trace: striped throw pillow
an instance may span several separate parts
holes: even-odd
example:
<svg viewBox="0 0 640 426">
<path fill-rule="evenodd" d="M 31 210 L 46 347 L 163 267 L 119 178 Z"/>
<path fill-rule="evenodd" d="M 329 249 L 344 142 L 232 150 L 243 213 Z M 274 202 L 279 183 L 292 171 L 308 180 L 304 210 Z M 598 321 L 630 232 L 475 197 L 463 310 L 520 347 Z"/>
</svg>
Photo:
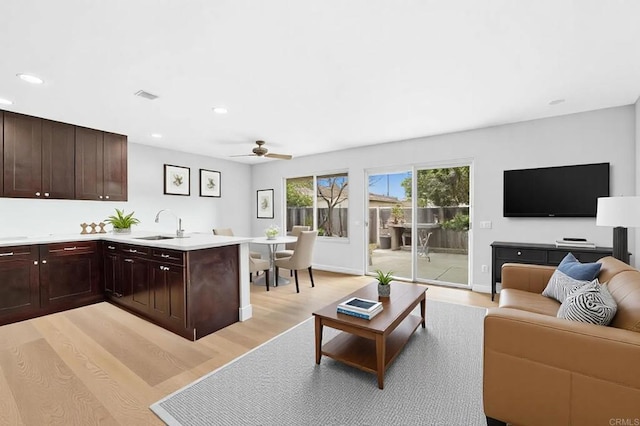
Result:
<svg viewBox="0 0 640 426">
<path fill-rule="evenodd" d="M 561 303 L 565 300 L 567 296 L 571 291 L 588 283 L 590 281 L 581 280 L 577 280 L 569 276 L 556 268 L 545 289 L 543 290 L 542 295 L 556 300 Z"/>
<path fill-rule="evenodd" d="M 617 305 L 609 291 L 606 284 L 601 285 L 595 280 L 582 286 L 575 288 L 567 297 L 558 310 L 557 317 L 569 320 L 600 325 L 608 325 L 613 319 L 616 313 Z"/>
</svg>

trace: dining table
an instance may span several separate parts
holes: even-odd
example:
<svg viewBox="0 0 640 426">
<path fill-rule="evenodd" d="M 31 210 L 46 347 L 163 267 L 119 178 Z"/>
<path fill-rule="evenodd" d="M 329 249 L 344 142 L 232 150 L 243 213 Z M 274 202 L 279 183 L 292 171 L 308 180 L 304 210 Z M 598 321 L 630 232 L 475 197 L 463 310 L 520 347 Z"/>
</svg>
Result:
<svg viewBox="0 0 640 426">
<path fill-rule="evenodd" d="M 252 244 L 267 245 L 269 250 L 269 262 L 270 264 L 269 285 L 275 286 L 275 254 L 278 249 L 278 245 L 282 244 L 293 243 L 297 241 L 297 236 L 277 236 L 272 238 L 266 237 L 260 237 L 254 238 L 251 242 Z M 262 276 L 253 280 L 253 284 L 264 286 L 265 275 Z M 278 279 L 278 285 L 285 285 L 290 283 L 290 280 L 286 277 L 280 276 Z"/>
</svg>

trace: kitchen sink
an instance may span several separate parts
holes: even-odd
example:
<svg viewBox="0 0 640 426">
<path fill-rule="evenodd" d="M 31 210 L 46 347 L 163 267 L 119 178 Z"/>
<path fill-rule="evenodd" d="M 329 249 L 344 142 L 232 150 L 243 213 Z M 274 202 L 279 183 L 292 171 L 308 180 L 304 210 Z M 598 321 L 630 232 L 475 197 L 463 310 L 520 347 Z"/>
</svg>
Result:
<svg viewBox="0 0 640 426">
<path fill-rule="evenodd" d="M 141 237 L 137 237 L 134 239 L 147 240 L 162 240 L 173 239 L 176 237 L 171 236 L 155 235 L 153 236 Z"/>
</svg>

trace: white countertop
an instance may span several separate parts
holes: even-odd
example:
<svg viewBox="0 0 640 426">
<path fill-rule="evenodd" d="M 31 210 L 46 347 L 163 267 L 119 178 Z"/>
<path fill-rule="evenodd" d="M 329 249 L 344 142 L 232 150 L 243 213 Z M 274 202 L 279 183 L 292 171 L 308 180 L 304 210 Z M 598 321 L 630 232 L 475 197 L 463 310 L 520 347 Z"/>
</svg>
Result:
<svg viewBox="0 0 640 426">
<path fill-rule="evenodd" d="M 162 233 L 147 231 L 140 231 L 136 230 L 129 234 L 114 234 L 110 232 L 101 234 L 56 234 L 32 236 L 22 236 L 0 237 L 0 247 L 65 242 L 103 240 L 129 244 L 186 251 L 196 250 L 252 242 L 253 238 L 247 237 L 218 236 L 205 232 L 200 232 L 186 233 L 184 238 L 176 238 L 160 240 L 146 240 L 138 238 L 156 235 L 175 236 L 169 233 Z"/>
</svg>

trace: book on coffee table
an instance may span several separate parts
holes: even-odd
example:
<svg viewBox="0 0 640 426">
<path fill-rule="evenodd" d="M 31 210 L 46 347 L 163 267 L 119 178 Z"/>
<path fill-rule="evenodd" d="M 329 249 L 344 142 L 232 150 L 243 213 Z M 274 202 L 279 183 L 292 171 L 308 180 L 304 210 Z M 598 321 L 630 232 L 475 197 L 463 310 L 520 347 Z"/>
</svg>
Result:
<svg viewBox="0 0 640 426">
<path fill-rule="evenodd" d="M 338 307 L 341 307 L 345 309 L 357 311 L 365 313 L 370 313 L 382 307 L 382 302 L 372 300 L 355 297 L 351 297 L 343 302 L 339 303 Z"/>
<path fill-rule="evenodd" d="M 382 307 L 376 310 L 369 314 L 342 308 L 342 307 L 338 306 L 337 308 L 337 312 L 340 313 L 360 318 L 364 319 L 369 320 L 376 316 L 376 315 L 382 311 Z"/>
<path fill-rule="evenodd" d="M 383 307 L 381 302 L 361 298 L 353 297 L 337 305 L 337 312 L 359 317 L 367 319 L 371 319 L 381 311 Z"/>
</svg>

